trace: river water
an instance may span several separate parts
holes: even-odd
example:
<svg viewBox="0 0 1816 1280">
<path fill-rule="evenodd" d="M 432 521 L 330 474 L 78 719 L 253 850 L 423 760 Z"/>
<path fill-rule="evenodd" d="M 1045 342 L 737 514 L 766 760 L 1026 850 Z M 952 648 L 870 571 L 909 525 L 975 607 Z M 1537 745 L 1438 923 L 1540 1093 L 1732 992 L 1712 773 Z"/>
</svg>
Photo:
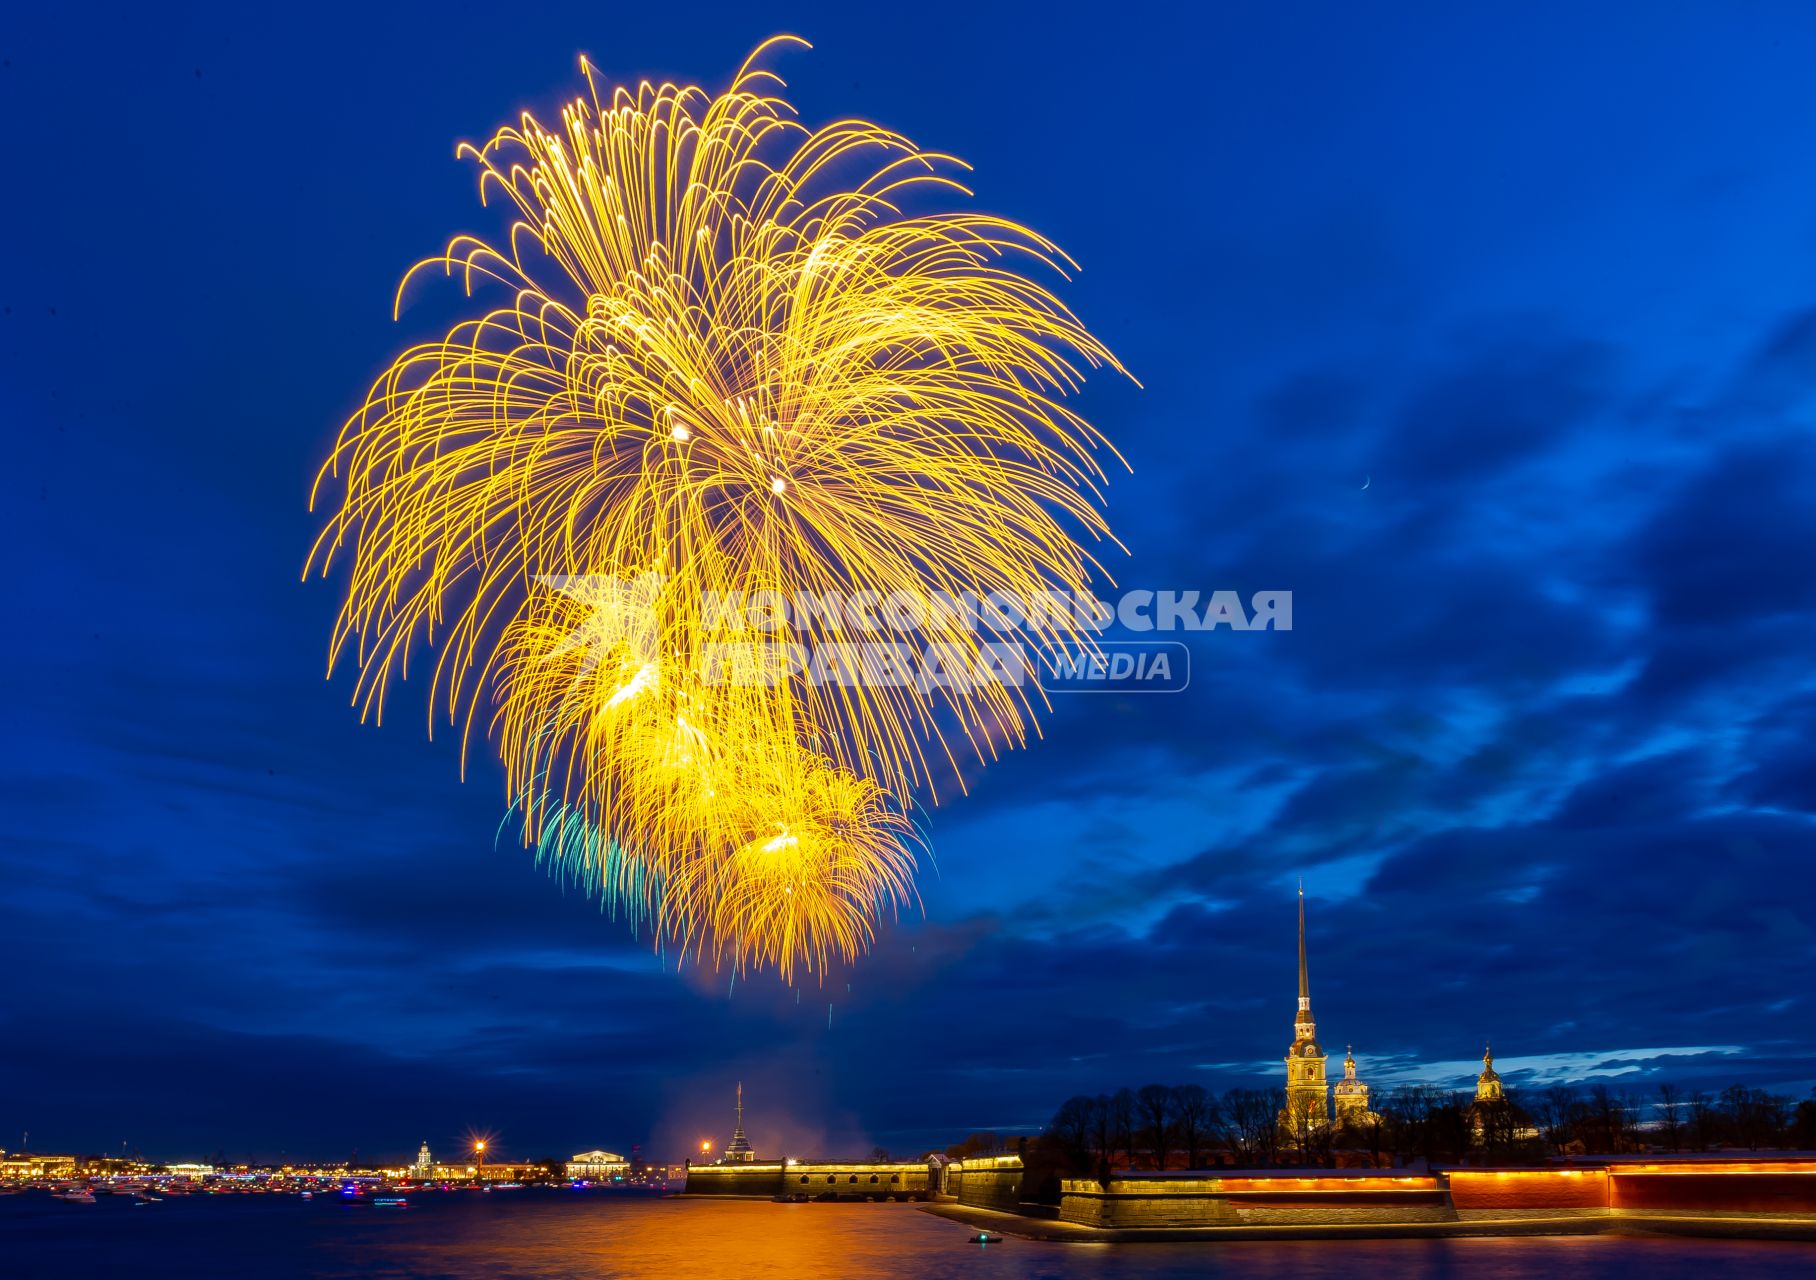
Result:
<svg viewBox="0 0 1816 1280">
<path fill-rule="evenodd" d="M 969 1229 L 902 1204 L 780 1204 L 528 1191 L 417 1196 L 404 1211 L 278 1196 L 190 1197 L 137 1206 L 127 1197 L 103 1197 L 93 1206 L 64 1204 L 41 1195 L 0 1197 L 0 1273 L 12 1280 L 58 1280 L 105 1275 L 181 1277 L 185 1280 L 278 1280 L 350 1276 L 388 1280 L 543 1280 L 666 1277 L 684 1280 L 755 1277 L 914 1277 L 927 1280 L 1033 1277 L 1144 1280 L 1213 1276 L 1229 1280 L 1392 1277 L 1396 1280 L 1566 1280 L 1571 1277 L 1723 1280 L 1816 1275 L 1816 1245 L 1657 1238 L 1578 1237 L 1183 1245 L 1077 1245 L 1016 1240 L 985 1246 L 968 1243 Z"/>
</svg>

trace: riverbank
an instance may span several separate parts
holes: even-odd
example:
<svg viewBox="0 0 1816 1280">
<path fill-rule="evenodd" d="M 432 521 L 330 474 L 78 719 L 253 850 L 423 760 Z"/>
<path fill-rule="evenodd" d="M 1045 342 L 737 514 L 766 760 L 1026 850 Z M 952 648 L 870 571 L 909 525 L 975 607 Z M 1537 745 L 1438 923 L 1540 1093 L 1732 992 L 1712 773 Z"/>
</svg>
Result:
<svg viewBox="0 0 1816 1280">
<path fill-rule="evenodd" d="M 968 1206 L 949 1201 L 918 1206 L 924 1212 L 988 1233 L 1053 1243 L 1162 1243 L 1267 1241 L 1434 1239 L 1568 1235 L 1673 1236 L 1744 1240 L 1816 1242 L 1816 1221 L 1801 1218 L 1721 1217 L 1650 1214 L 1505 1218 L 1439 1222 L 1349 1223 L 1128 1228 L 1105 1228 Z"/>
</svg>

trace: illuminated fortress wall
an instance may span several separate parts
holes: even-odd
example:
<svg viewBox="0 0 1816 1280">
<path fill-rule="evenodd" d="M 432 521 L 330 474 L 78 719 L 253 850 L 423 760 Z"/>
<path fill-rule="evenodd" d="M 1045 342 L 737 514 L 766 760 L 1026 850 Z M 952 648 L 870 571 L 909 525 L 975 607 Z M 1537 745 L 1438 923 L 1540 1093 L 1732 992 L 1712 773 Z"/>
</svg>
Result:
<svg viewBox="0 0 1816 1280">
<path fill-rule="evenodd" d="M 1023 1166 L 1019 1155 L 959 1159 L 946 1166 L 945 1191 L 964 1205 L 1007 1212 L 1018 1212 L 1020 1207 Z"/>
<path fill-rule="evenodd" d="M 1106 1182 L 1068 1179 L 1062 1183 L 1061 1220 L 1104 1229 L 1158 1229 L 1192 1227 L 1291 1226 L 1530 1223 L 1536 1220 L 1595 1220 L 1681 1218 L 1767 1219 L 1816 1225 L 1816 1161 L 1616 1162 L 1585 1168 L 1516 1170 L 1455 1170 L 1418 1177 L 1328 1174 L 1242 1175 L 1113 1173 Z"/>
<path fill-rule="evenodd" d="M 1611 1171 L 1611 1206 L 1616 1214 L 1720 1216 L 1816 1217 L 1816 1162 L 1760 1161 L 1734 1165 L 1675 1167 L 1665 1164 L 1615 1166 Z"/>
<path fill-rule="evenodd" d="M 684 1194 L 699 1196 L 728 1196 L 773 1199 L 874 1199 L 897 1198 L 926 1199 L 930 1193 L 929 1169 L 925 1163 L 901 1163 L 799 1161 L 689 1166 Z"/>
<path fill-rule="evenodd" d="M 836 1163 L 805 1162 L 786 1167 L 782 1181 L 783 1195 L 793 1198 L 816 1199 L 927 1198 L 930 1192 L 929 1167 L 923 1163 Z"/>
<path fill-rule="evenodd" d="M 1447 1222 L 1457 1220 L 1440 1177 L 1297 1177 L 1238 1177 L 1112 1174 L 1106 1185 L 1093 1180 L 1067 1180 L 1062 1183 L 1061 1220 L 1113 1229 L 1264 1225 L 1302 1225 Z"/>
<path fill-rule="evenodd" d="M 1571 1170 L 1453 1171 L 1447 1175 L 1451 1200 L 1460 1220 L 1558 1217 L 1563 1216 L 1604 1216 L 1609 1208 L 1609 1178 L 1606 1169 Z"/>
<path fill-rule="evenodd" d="M 780 1162 L 754 1162 L 720 1165 L 689 1165 L 683 1192 L 688 1195 L 774 1198 L 781 1193 L 784 1164 Z"/>
</svg>

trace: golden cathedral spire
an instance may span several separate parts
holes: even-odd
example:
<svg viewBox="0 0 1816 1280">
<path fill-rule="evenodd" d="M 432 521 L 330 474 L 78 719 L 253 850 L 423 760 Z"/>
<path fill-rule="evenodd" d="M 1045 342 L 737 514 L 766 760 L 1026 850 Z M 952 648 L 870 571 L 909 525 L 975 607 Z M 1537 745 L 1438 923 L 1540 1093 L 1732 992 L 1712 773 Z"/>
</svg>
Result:
<svg viewBox="0 0 1816 1280">
<path fill-rule="evenodd" d="M 1316 1029 L 1310 1003 L 1305 928 L 1304 886 L 1301 880 L 1298 891 L 1299 988 L 1294 1024 L 1295 1036 L 1285 1060 L 1287 1066 L 1286 1105 L 1280 1117 L 1282 1127 L 1290 1133 L 1303 1133 L 1327 1127 L 1330 1122 L 1330 1096 L 1326 1076 L 1326 1058 L 1316 1040 Z"/>
<path fill-rule="evenodd" d="M 1299 1010 L 1309 1012 L 1310 1005 L 1309 994 L 1309 984 L 1305 937 L 1305 919 L 1303 883 L 1301 879 L 1298 889 L 1298 918 Z"/>
</svg>

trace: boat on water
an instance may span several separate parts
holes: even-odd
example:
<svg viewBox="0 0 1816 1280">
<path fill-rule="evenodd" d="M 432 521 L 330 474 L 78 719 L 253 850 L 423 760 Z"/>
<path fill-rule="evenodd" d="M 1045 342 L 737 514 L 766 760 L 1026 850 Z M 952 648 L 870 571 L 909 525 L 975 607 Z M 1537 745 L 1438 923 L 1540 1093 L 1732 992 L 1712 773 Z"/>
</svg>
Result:
<svg viewBox="0 0 1816 1280">
<path fill-rule="evenodd" d="M 406 1198 L 401 1196 L 381 1196 L 373 1198 L 373 1207 L 396 1208 L 406 1208 L 408 1203 Z"/>
<path fill-rule="evenodd" d="M 53 1192 L 54 1198 L 70 1203 L 81 1204 L 96 1204 L 96 1199 L 92 1191 L 84 1187 L 76 1187 Z"/>
</svg>

